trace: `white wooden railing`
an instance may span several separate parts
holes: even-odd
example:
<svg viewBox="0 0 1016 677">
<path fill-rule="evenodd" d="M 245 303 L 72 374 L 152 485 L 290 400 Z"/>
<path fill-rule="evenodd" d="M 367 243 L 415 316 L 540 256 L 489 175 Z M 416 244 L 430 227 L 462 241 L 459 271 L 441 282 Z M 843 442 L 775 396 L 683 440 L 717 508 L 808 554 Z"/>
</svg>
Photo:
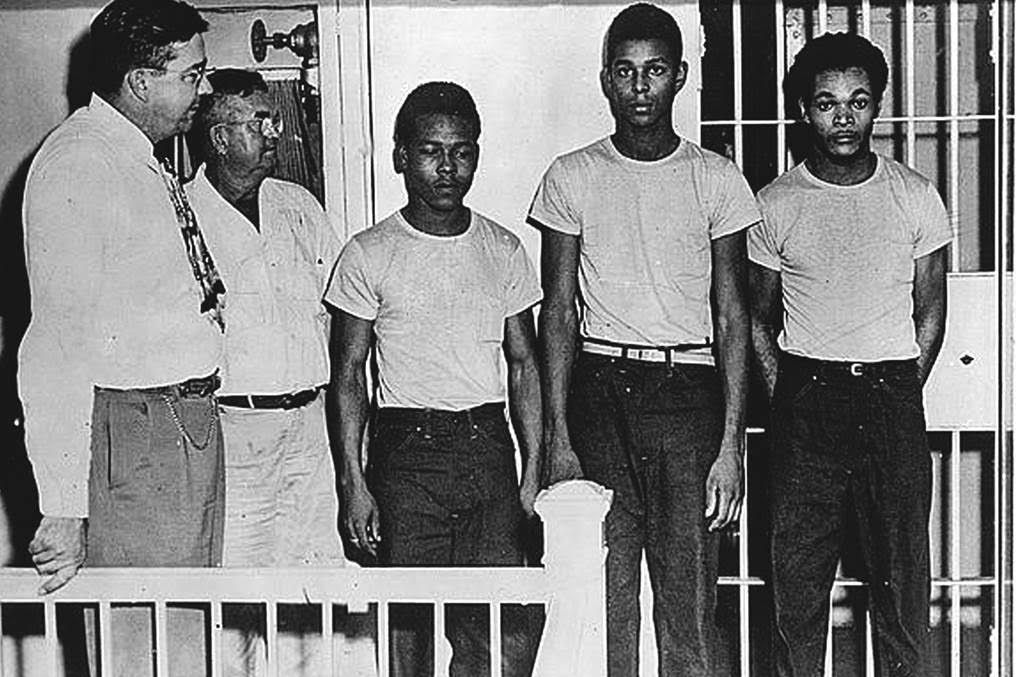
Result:
<svg viewBox="0 0 1016 677">
<path fill-rule="evenodd" d="M 543 567 L 511 568 L 315 568 L 264 570 L 254 569 L 83 569 L 66 587 L 45 598 L 38 597 L 39 576 L 29 569 L 0 569 L 0 607 L 25 604 L 43 607 L 43 668 L 19 674 L 62 675 L 60 642 L 57 636 L 57 608 L 62 605 L 90 604 L 98 607 L 98 652 L 100 665 L 110 666 L 117 638 L 110 633 L 111 616 L 117 603 L 151 603 L 154 613 L 155 661 L 157 677 L 168 675 L 167 605 L 199 602 L 206 605 L 212 677 L 220 677 L 223 663 L 222 606 L 235 603 L 263 605 L 266 620 L 267 672 L 270 677 L 278 676 L 278 605 L 305 604 L 320 614 L 320 650 L 332 674 L 364 674 L 361 667 L 354 672 L 343 668 L 343 650 L 336 651 L 332 611 L 341 606 L 350 614 L 373 612 L 377 622 L 372 667 L 376 676 L 387 677 L 389 670 L 388 608 L 392 603 L 433 603 L 435 636 L 443 638 L 444 604 L 473 603 L 489 605 L 491 677 L 500 677 L 501 630 L 500 609 L 503 604 L 544 604 L 546 619 L 533 673 L 535 677 L 562 677 L 567 675 L 606 676 L 605 555 L 602 524 L 611 502 L 611 492 L 589 481 L 568 481 L 541 492 L 535 507 L 544 523 L 545 551 Z M 445 675 L 450 651 L 443 641 L 435 641 L 435 675 Z M 0 642 L 0 675 L 18 674 L 6 661 Z"/>
</svg>

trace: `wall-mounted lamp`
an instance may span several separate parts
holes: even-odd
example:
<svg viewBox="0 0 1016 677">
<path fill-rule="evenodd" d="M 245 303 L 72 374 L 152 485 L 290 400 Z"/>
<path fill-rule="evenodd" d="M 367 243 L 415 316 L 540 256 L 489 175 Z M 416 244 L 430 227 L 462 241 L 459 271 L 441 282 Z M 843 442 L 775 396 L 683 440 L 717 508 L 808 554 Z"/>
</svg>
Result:
<svg viewBox="0 0 1016 677">
<path fill-rule="evenodd" d="M 265 60 L 268 48 L 278 49 L 287 48 L 295 54 L 303 59 L 303 67 L 308 68 L 318 66 L 318 37 L 315 22 L 310 22 L 296 26 L 287 33 L 276 32 L 269 36 L 263 20 L 257 18 L 251 26 L 250 38 L 252 54 L 256 62 L 260 63 Z"/>
</svg>

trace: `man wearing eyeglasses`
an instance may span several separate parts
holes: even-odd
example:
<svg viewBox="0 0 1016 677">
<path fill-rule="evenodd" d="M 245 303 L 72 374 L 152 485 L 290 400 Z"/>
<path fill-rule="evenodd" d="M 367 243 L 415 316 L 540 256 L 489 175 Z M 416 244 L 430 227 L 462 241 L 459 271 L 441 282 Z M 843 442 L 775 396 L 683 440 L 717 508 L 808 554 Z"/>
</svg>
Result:
<svg viewBox="0 0 1016 677">
<path fill-rule="evenodd" d="M 248 70 L 219 69 L 208 76 L 213 92 L 202 97 L 193 131 L 205 162 L 187 189 L 227 288 L 225 356 L 219 400 L 226 450 L 226 512 L 223 562 L 225 566 L 270 567 L 340 564 L 344 562 L 337 528 L 338 508 L 335 479 L 325 424 L 322 385 L 328 381 L 328 315 L 321 299 L 339 244 L 315 196 L 301 186 L 270 177 L 276 167 L 282 123 L 262 75 Z M 243 665 L 250 667 L 263 662 L 257 618 L 225 618 L 226 627 L 239 626 L 243 636 L 239 642 Z M 283 630 L 279 647 L 284 659 L 295 646 L 298 662 L 303 635 Z M 285 674 L 301 674 L 294 664 Z M 312 645 L 320 640 L 307 634 Z"/>
<path fill-rule="evenodd" d="M 42 520 L 29 550 L 44 581 L 40 592 L 51 592 L 68 582 L 82 566 L 216 566 L 221 556 L 224 491 L 221 430 L 214 395 L 222 353 L 222 282 L 175 174 L 155 157 L 154 146 L 190 128 L 204 84 L 206 22 L 193 7 L 177 0 L 113 0 L 91 23 L 93 95 L 88 105 L 75 112 L 44 141 L 28 174 L 24 203 L 26 251 L 34 314 L 20 354 L 21 393 L 25 412 L 26 440 L 39 488 Z M 150 675 L 151 654 L 148 612 L 133 616 L 127 608 L 113 610 L 114 657 L 108 674 Z M 170 609 L 167 631 L 175 647 L 169 658 L 173 674 L 203 674 L 201 623 L 186 625 L 197 632 L 183 638 L 177 609 Z"/>
</svg>

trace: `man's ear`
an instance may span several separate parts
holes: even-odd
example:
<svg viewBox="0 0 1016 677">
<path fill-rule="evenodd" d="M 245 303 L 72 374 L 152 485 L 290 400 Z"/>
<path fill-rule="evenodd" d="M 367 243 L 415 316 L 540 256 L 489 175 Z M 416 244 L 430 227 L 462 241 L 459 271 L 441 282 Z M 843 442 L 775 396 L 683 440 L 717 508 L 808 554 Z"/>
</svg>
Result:
<svg viewBox="0 0 1016 677">
<path fill-rule="evenodd" d="M 145 69 L 135 68 L 128 71 L 125 78 L 126 89 L 137 99 L 146 103 L 150 96 L 150 91 L 148 75 L 146 74 Z"/>
<path fill-rule="evenodd" d="M 397 174 L 402 174 L 408 162 L 407 152 L 403 143 L 399 142 L 395 146 L 392 156 L 394 169 Z"/>
<path fill-rule="evenodd" d="M 803 98 L 799 98 L 797 101 L 798 110 L 802 121 L 810 124 L 810 119 L 808 115 L 808 109 L 806 104 Z"/>
<path fill-rule="evenodd" d="M 686 83 L 688 72 L 688 64 L 686 61 L 682 61 L 675 67 L 675 93 L 680 92 Z"/>
<path fill-rule="evenodd" d="M 225 155 L 228 149 L 228 140 L 226 136 L 225 127 L 222 125 L 213 125 L 209 131 L 210 146 L 217 155 Z"/>
<path fill-rule="evenodd" d="M 610 87 L 610 75 L 608 67 L 606 66 L 600 69 L 599 77 L 602 94 L 609 99 L 610 97 L 609 93 Z"/>
</svg>

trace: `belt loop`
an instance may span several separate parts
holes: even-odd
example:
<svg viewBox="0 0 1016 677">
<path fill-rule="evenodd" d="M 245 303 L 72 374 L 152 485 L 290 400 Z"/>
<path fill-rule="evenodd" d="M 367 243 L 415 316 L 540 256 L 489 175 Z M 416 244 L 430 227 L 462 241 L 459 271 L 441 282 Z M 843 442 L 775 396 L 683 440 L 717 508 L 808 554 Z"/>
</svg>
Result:
<svg viewBox="0 0 1016 677">
<path fill-rule="evenodd" d="M 624 359 L 628 359 L 629 352 L 629 348 L 626 346 L 622 346 L 621 351 L 621 358 Z"/>
<path fill-rule="evenodd" d="M 253 400 L 253 396 L 251 394 L 247 394 L 246 397 L 249 407 L 249 408 L 254 409 L 255 407 Z"/>
<path fill-rule="evenodd" d="M 673 350 L 670 348 L 664 348 L 666 366 L 669 369 L 673 367 Z"/>
</svg>

